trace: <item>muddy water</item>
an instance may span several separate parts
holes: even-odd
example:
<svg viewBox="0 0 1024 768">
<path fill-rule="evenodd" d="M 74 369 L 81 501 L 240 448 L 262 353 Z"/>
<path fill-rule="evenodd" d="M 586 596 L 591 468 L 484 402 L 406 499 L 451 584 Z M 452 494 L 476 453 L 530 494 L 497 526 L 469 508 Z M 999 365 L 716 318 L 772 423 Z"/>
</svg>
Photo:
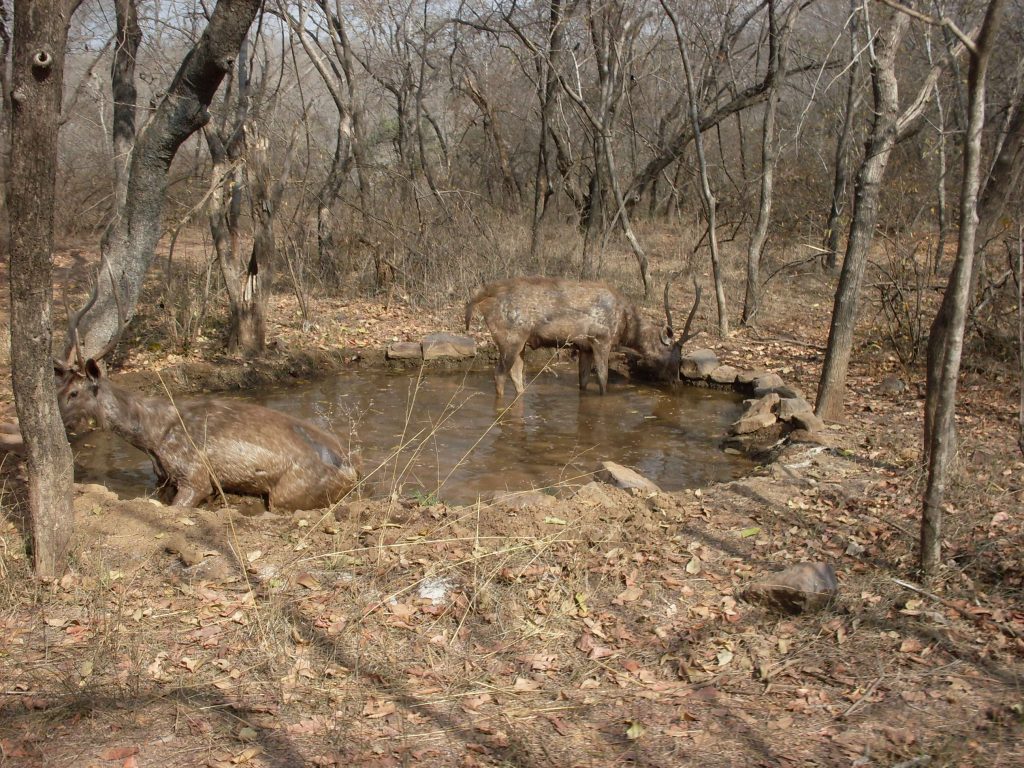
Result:
<svg viewBox="0 0 1024 768">
<path fill-rule="evenodd" d="M 365 372 L 341 375 L 325 381 L 258 393 L 252 400 L 326 426 L 357 450 L 373 496 L 399 488 L 403 494 L 432 495 L 453 503 L 470 503 L 495 491 L 572 488 L 586 483 L 601 460 L 611 460 L 633 468 L 670 491 L 739 477 L 753 467 L 749 459 L 720 450 L 728 425 L 738 417 L 742 404 L 737 396 L 711 390 L 680 387 L 675 391 L 614 379 L 606 396 L 578 392 L 574 367 L 557 366 L 534 378 L 521 401 L 496 403 L 490 372 L 427 372 L 421 378 L 409 373 Z M 75 439 L 77 482 L 101 482 L 122 495 L 152 494 L 156 479 L 146 456 L 111 434 L 94 432 Z"/>
</svg>

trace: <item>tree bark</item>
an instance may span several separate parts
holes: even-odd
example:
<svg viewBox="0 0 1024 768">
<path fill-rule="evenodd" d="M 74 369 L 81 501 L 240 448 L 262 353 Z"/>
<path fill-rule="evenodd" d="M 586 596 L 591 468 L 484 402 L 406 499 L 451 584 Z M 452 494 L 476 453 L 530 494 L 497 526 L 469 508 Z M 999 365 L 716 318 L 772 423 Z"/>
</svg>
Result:
<svg viewBox="0 0 1024 768">
<path fill-rule="evenodd" d="M 982 132 L 985 120 L 985 97 L 988 65 L 1000 23 L 1003 0 L 990 0 L 971 58 L 968 79 L 968 121 L 964 150 L 960 202 L 960 228 L 956 260 L 941 304 L 946 308 L 946 330 L 940 355 L 933 361 L 938 367 L 937 375 L 928 375 L 934 386 L 928 386 L 926 397 L 932 417 L 928 456 L 928 477 L 923 503 L 921 538 L 920 568 L 926 578 L 933 576 L 938 569 L 941 559 L 942 507 L 952 455 L 955 450 L 954 419 L 957 387 L 970 289 L 978 221 L 977 209 L 980 180 Z"/>
<path fill-rule="evenodd" d="M 751 325 L 759 307 L 760 277 L 760 264 L 769 226 L 773 201 L 774 173 L 778 152 L 775 136 L 777 109 L 780 97 L 780 83 L 785 77 L 786 49 L 789 34 L 800 7 L 798 2 L 794 1 L 782 29 L 778 28 L 776 0 L 768 0 L 769 47 L 768 70 L 765 80 L 769 82 L 769 91 L 762 125 L 762 173 L 758 213 L 754 230 L 748 247 L 746 285 L 742 319 L 743 325 Z"/>
<path fill-rule="evenodd" d="M 874 103 L 874 116 L 865 156 L 857 175 L 854 205 L 846 252 L 834 303 L 829 336 L 816 405 L 816 414 L 823 419 L 836 421 L 841 418 L 859 294 L 877 217 L 881 184 L 897 134 L 898 83 L 895 72 L 895 60 L 908 20 L 907 15 L 894 11 L 886 24 L 875 36 L 874 57 L 871 63 L 871 74 Z"/>
<path fill-rule="evenodd" d="M 72 456 L 57 405 L 52 364 L 52 263 L 54 206 L 58 148 L 57 144 L 68 24 L 77 2 L 19 2 L 14 5 L 10 182 L 7 192 L 11 239 L 10 243 L 12 380 L 16 406 L 27 456 L 29 501 L 35 572 L 42 579 L 55 579 L 65 571 L 74 521 L 72 501 L 73 466 Z"/>
<path fill-rule="evenodd" d="M 136 7 L 136 0 L 115 0 L 115 11 L 117 28 L 111 67 L 111 79 L 113 104 L 112 141 L 115 185 L 113 217 L 103 237 L 107 238 L 114 227 L 114 222 L 122 216 L 127 199 L 130 159 L 136 133 L 135 125 L 137 92 L 135 81 L 135 70 L 137 54 L 142 38 Z"/>
<path fill-rule="evenodd" d="M 161 215 L 166 194 L 168 170 L 177 150 L 186 139 L 209 122 L 209 104 L 235 59 L 242 41 L 262 4 L 260 0 L 219 0 L 199 41 L 187 54 L 159 106 L 138 134 L 131 160 L 124 215 L 115 222 L 103 244 L 101 260 L 106 264 L 99 270 L 97 302 L 81 317 L 80 331 L 85 355 L 94 354 L 112 339 L 119 329 L 119 306 L 126 322 L 133 316 L 145 276 L 161 233 Z"/>
<path fill-rule="evenodd" d="M 724 338 L 729 332 L 728 315 L 718 248 L 716 226 L 716 210 L 717 202 L 711 190 L 704 152 L 695 86 L 686 45 L 676 16 L 664 1 L 660 0 L 673 26 L 684 70 L 689 103 L 689 110 L 701 182 L 701 191 L 707 222 L 718 317 L 718 332 Z"/>
<path fill-rule="evenodd" d="M 850 50 L 851 60 L 843 121 L 836 143 L 833 186 L 830 209 L 825 232 L 825 269 L 833 274 L 838 268 L 838 254 L 841 220 L 848 198 L 847 188 L 850 158 L 850 146 L 853 134 L 853 121 L 859 104 L 858 87 L 861 59 L 856 40 L 858 10 L 856 0 L 852 0 L 850 22 Z"/>
</svg>

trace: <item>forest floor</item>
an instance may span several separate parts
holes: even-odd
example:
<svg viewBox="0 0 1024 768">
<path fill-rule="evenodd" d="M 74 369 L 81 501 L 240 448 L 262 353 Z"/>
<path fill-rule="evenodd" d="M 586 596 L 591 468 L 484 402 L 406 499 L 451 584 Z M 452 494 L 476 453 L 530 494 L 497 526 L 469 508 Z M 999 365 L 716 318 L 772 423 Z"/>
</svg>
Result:
<svg viewBox="0 0 1024 768">
<path fill-rule="evenodd" d="M 772 463 L 737 481 L 648 497 L 597 484 L 571 495 L 537 494 L 461 507 L 385 493 L 318 512 L 253 517 L 211 503 L 200 509 L 169 508 L 151 499 L 121 499 L 101 486 L 77 485 L 73 570 L 53 585 L 33 581 L 24 542 L 25 468 L 15 454 L 0 455 L 0 766 L 612 766 L 869 766 L 1024 765 L 1024 464 L 1016 447 L 1016 383 L 1013 375 L 976 362 L 965 367 L 959 398 L 960 451 L 945 510 L 945 568 L 926 591 L 913 587 L 923 477 L 919 461 L 924 373 L 905 369 L 873 338 L 868 311 L 851 368 L 846 421 L 829 426 L 821 443 L 786 443 Z M 114 375 L 155 392 L 162 380 L 178 391 L 220 390 L 305 379 L 337 370 L 382 365 L 385 344 L 440 330 L 462 331 L 461 305 L 432 312 L 391 300 L 310 299 L 316 328 L 303 327 L 296 299 L 281 294 L 272 303 L 271 353 L 254 362 L 225 357 L 213 332 L 186 351 L 175 345 L 159 300 L 145 301 L 111 368 Z M 706 307 L 701 340 L 725 362 L 781 372 L 788 381 L 814 393 L 827 336 L 832 284 L 812 274 L 796 278 L 765 307 L 758 326 L 717 339 Z M 739 601 L 742 586 L 770 571 L 803 561 L 829 561 L 839 574 L 839 596 L 825 611 L 788 617 Z M 0 388 L 0 422 L 14 414 L 6 369 Z M 64 252 L 59 266 L 73 277 L 76 257 Z M 882 384 L 892 374 L 906 381 L 905 389 Z"/>
</svg>

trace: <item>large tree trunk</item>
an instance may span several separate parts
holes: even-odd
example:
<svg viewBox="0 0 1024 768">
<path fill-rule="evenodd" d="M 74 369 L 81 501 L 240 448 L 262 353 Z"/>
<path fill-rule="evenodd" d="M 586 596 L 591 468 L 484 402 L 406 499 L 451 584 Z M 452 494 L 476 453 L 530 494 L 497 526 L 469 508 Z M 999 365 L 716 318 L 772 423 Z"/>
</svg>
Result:
<svg viewBox="0 0 1024 768">
<path fill-rule="evenodd" d="M 876 33 L 871 73 L 874 107 L 874 119 L 864 158 L 856 180 L 855 199 L 845 258 L 835 299 L 829 337 L 815 411 L 821 418 L 835 421 L 841 418 L 860 289 L 877 218 L 881 184 L 897 133 L 898 84 L 895 72 L 895 58 L 909 20 L 905 14 L 893 11 L 887 24 Z"/>
<path fill-rule="evenodd" d="M 185 57 L 175 77 L 156 110 L 138 134 L 131 161 L 126 204 L 123 216 L 115 222 L 103 244 L 102 258 L 107 264 L 99 270 L 98 299 L 82 318 L 80 328 L 83 352 L 87 355 L 94 354 L 111 340 L 119 327 L 119 312 L 124 312 L 124 322 L 133 316 L 143 282 L 161 233 L 161 215 L 166 194 L 168 170 L 177 150 L 186 139 L 209 121 L 208 108 L 216 91 L 235 59 L 242 41 L 262 4 L 260 0 L 219 0 L 198 43 Z"/>
<path fill-rule="evenodd" d="M 929 381 L 935 384 L 927 389 L 928 411 L 932 413 L 928 458 L 928 478 L 923 503 L 920 563 L 921 569 L 926 578 L 934 575 L 940 563 L 941 551 L 942 509 L 950 462 L 955 449 L 954 414 L 965 324 L 970 296 L 970 287 L 978 220 L 977 209 L 979 187 L 982 131 L 985 120 L 985 100 L 987 69 L 1001 17 L 1003 0 L 991 0 L 972 55 L 968 80 L 968 124 L 964 149 L 958 246 L 956 259 L 943 300 L 946 327 L 941 353 L 929 362 L 938 368 L 938 372 L 929 371 Z"/>
<path fill-rule="evenodd" d="M 68 22 L 77 2 L 26 2 L 20 0 L 14 6 L 10 182 L 9 186 L 12 349 L 12 382 L 19 421 L 26 450 L 34 563 L 37 576 L 46 579 L 58 578 L 64 571 L 74 522 L 72 502 L 73 459 L 56 402 L 52 361 L 52 264 L 54 203 L 57 163 L 57 145 Z"/>
</svg>

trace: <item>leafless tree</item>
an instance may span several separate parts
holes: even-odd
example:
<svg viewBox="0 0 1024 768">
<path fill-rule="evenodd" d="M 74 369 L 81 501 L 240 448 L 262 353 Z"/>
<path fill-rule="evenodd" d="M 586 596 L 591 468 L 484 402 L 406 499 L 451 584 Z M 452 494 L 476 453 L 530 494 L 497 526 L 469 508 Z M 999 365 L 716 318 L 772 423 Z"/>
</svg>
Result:
<svg viewBox="0 0 1024 768">
<path fill-rule="evenodd" d="M 786 72 L 788 39 L 800 8 L 799 2 L 793 1 L 780 29 L 778 22 L 776 0 L 768 0 L 768 71 L 764 80 L 768 83 L 768 95 L 764 110 L 762 128 L 761 179 L 759 205 L 755 227 L 748 247 L 745 296 L 743 308 L 742 321 L 745 326 L 751 324 L 759 307 L 760 279 L 760 266 L 763 250 L 767 237 L 773 201 L 774 174 L 778 151 L 776 135 L 776 120 L 780 95 L 780 86 Z"/>
<path fill-rule="evenodd" d="M 57 406 L 52 363 L 52 264 L 58 129 L 68 27 L 79 0 L 19 1 L 15 3 L 11 77 L 10 182 L 7 193 L 11 237 L 10 244 L 12 347 L 12 380 L 15 402 L 27 455 L 29 500 L 35 572 L 41 579 L 57 579 L 64 571 L 74 523 L 72 500 L 72 456 Z"/>
<path fill-rule="evenodd" d="M 959 237 L 956 258 L 943 299 L 944 312 L 940 311 L 947 323 L 941 354 L 929 360 L 929 367 L 938 366 L 938 372 L 929 371 L 928 412 L 932 414 L 928 450 L 928 476 L 922 514 L 920 566 L 925 577 L 934 576 L 941 562 L 942 511 L 951 458 L 955 448 L 954 414 L 966 316 L 968 309 L 978 221 L 977 208 L 981 174 L 982 132 L 985 121 L 986 81 L 989 65 L 1002 17 L 1003 0 L 990 0 L 976 40 L 970 45 L 965 42 L 970 54 L 970 66 L 968 80 L 968 120 L 964 147 L 960 199 Z"/>
<path fill-rule="evenodd" d="M 660 0 L 672 23 L 685 75 L 691 123 L 701 182 L 701 192 L 706 217 L 718 316 L 718 328 L 720 335 L 724 336 L 728 334 L 729 325 L 723 277 L 717 239 L 716 222 L 716 212 L 717 202 L 711 190 L 707 165 L 704 153 L 697 96 L 686 43 L 675 14 L 664 1 Z"/>
<path fill-rule="evenodd" d="M 851 0 L 851 8 L 848 20 L 850 57 L 847 76 L 847 88 L 841 124 L 836 141 L 831 202 L 825 230 L 825 242 L 824 265 L 829 272 L 835 272 L 838 267 L 838 254 L 841 231 L 841 220 L 849 198 L 848 182 L 851 147 L 854 131 L 854 121 L 861 101 L 860 76 L 862 57 L 859 47 L 858 33 L 859 5 L 858 0 Z"/>
<path fill-rule="evenodd" d="M 122 215 L 114 221 L 102 244 L 103 268 L 99 270 L 99 297 L 80 320 L 82 347 L 86 355 L 93 354 L 109 342 L 120 326 L 119 306 L 128 320 L 132 316 L 161 231 L 160 223 L 170 164 L 182 143 L 209 120 L 208 108 L 222 80 L 232 65 L 242 41 L 261 5 L 261 0 L 219 0 L 200 39 L 184 58 L 177 73 L 144 126 L 139 130 L 131 156 L 125 208 Z"/>
</svg>

